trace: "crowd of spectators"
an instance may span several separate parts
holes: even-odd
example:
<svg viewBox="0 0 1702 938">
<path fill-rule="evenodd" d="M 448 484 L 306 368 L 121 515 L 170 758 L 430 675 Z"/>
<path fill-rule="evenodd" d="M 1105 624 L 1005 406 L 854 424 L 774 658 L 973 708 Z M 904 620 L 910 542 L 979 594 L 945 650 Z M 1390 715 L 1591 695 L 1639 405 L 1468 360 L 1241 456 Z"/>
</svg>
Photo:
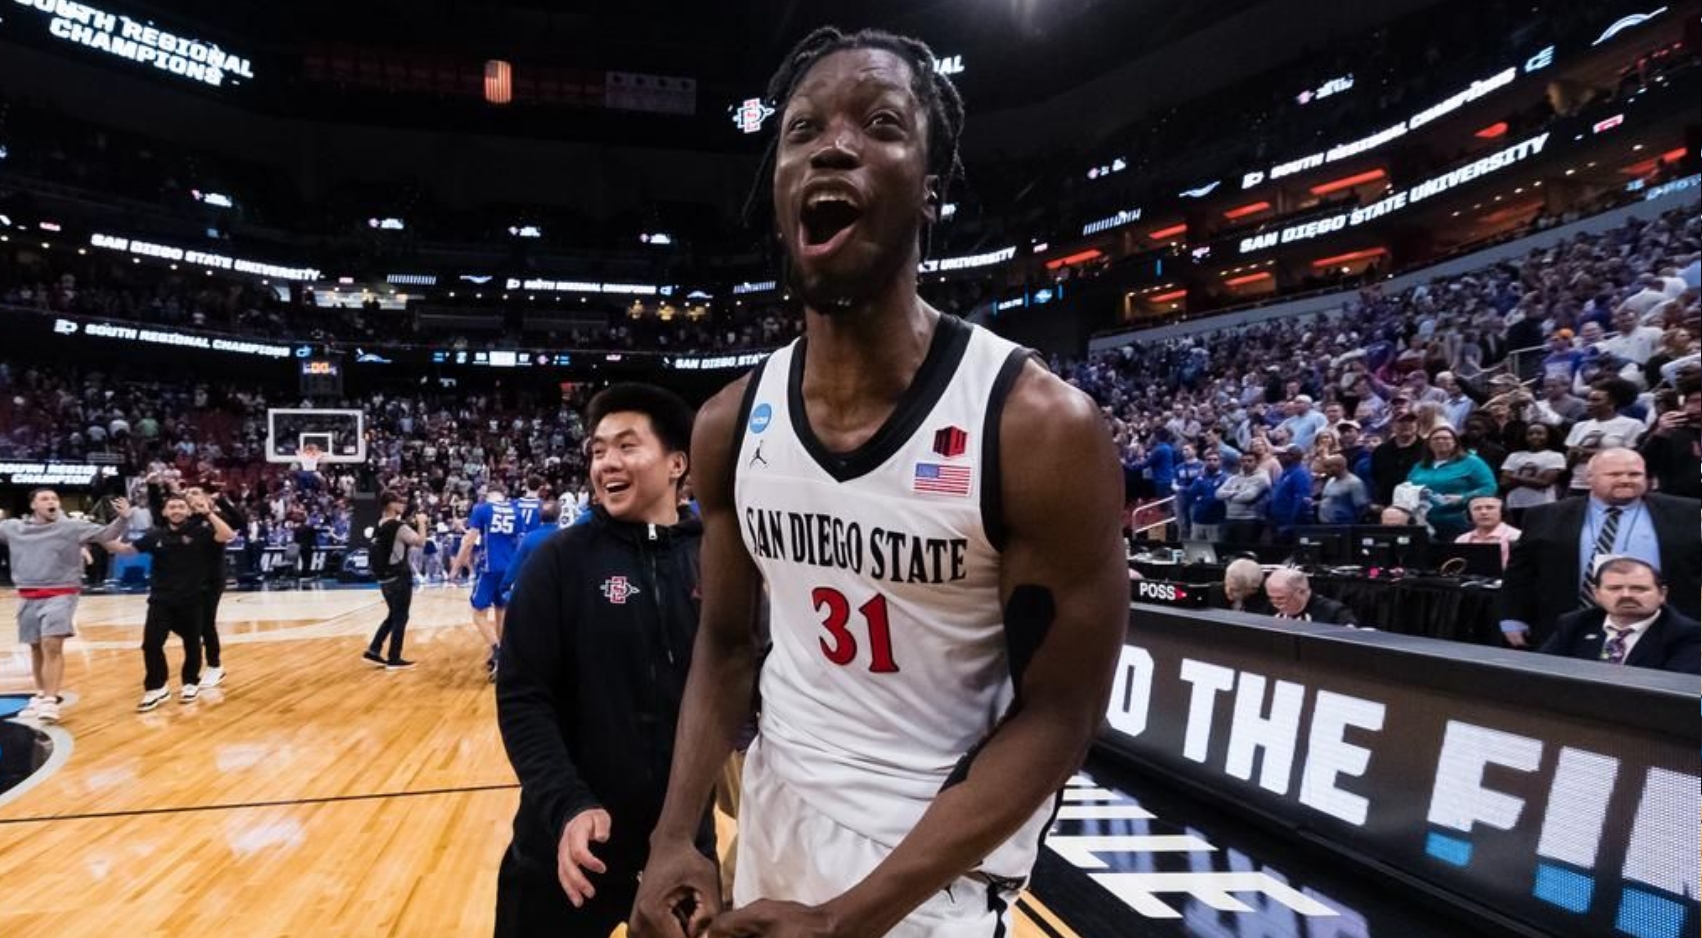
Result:
<svg viewBox="0 0 1702 938">
<path fill-rule="evenodd" d="M 1196 524 L 1233 542 L 1290 538 L 1300 525 L 1374 522 L 1391 505 L 1451 539 L 1474 529 L 1469 510 L 1475 496 L 1504 496 L 1509 514 L 1589 487 L 1584 465 L 1595 451 L 1618 446 L 1641 447 L 1660 490 L 1694 497 L 1697 489 L 1698 354 L 1697 261 L 1702 221 L 1688 208 L 1534 251 L 1520 260 L 1390 293 L 1369 286 L 1339 310 L 1152 343 L 1131 343 L 1061 368 L 1100 402 L 1122 454 L 1132 504 L 1174 498 L 1175 523 L 1185 536 Z"/>
<path fill-rule="evenodd" d="M 1473 500 L 1490 494 L 1505 500 L 1505 518 L 1589 486 L 1584 466 L 1592 452 L 1621 445 L 1641 448 L 1660 491 L 1694 496 L 1698 487 L 1697 258 L 1702 220 L 1681 210 L 1531 252 L 1521 260 L 1391 293 L 1370 286 L 1339 310 L 1152 343 L 1132 343 L 1059 368 L 1100 402 L 1123 458 L 1131 503 L 1171 499 L 1179 532 L 1242 542 L 1286 539 L 1301 525 L 1375 522 L 1393 506 L 1396 520 L 1421 522 L 1447 537 L 1494 531 L 1503 520 L 1478 525 Z M 372 486 L 408 492 L 449 533 L 487 486 L 513 488 L 530 475 L 543 478 L 553 493 L 581 493 L 585 487 L 579 402 L 570 389 L 546 399 L 414 389 L 351 403 L 367 413 L 368 465 L 326 464 L 312 474 L 264 461 L 267 407 L 301 406 L 295 395 L 261 387 L 136 373 L 106 373 L 34 361 L 0 363 L 0 457 L 67 460 L 106 459 L 157 479 L 218 480 L 263 528 L 248 533 L 269 543 L 288 542 L 302 523 L 316 527 L 328 541 L 346 537 L 351 496 Z M 797 326 L 754 307 L 728 341 L 783 342 Z M 623 337 L 635 346 L 666 350 L 662 336 L 633 329 Z"/>
<path fill-rule="evenodd" d="M 266 461 L 267 408 L 304 406 L 308 403 L 258 386 L 215 381 L 167 380 L 130 371 L 109 372 L 0 360 L 0 460 L 92 462 L 114 466 L 130 476 L 126 493 L 139 505 L 149 504 L 147 485 L 164 492 L 193 484 L 213 485 L 239 506 L 250 522 L 236 546 L 339 545 L 349 540 L 355 494 L 380 488 L 408 493 L 432 520 L 446 548 L 452 546 L 473 503 L 489 489 L 513 490 L 525 478 L 536 477 L 576 507 L 585 503 L 584 435 L 577 392 L 563 389 L 549 400 L 485 394 L 376 394 L 360 402 L 340 401 L 337 406 L 364 410 L 368 460 L 363 464 L 322 462 L 312 472 L 297 464 Z M 139 533 L 152 520 L 143 515 L 133 526 Z"/>
</svg>

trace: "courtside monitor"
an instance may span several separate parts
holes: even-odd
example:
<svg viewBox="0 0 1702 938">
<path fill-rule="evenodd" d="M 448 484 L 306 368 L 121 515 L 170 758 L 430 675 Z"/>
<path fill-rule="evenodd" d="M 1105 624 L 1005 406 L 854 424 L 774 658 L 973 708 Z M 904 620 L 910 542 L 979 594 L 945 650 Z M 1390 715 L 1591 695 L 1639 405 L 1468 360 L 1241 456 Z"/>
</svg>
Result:
<svg viewBox="0 0 1702 938">
<path fill-rule="evenodd" d="M 1301 565 L 1341 565 L 1353 562 L 1349 546 L 1351 529 L 1343 526 L 1313 525 L 1296 527 L 1294 538 L 1294 560 Z"/>
<path fill-rule="evenodd" d="M 1429 530 L 1421 525 L 1402 525 L 1398 526 L 1357 526 L 1352 529 L 1353 562 L 1364 567 L 1393 568 L 1420 568 L 1428 561 Z"/>
</svg>

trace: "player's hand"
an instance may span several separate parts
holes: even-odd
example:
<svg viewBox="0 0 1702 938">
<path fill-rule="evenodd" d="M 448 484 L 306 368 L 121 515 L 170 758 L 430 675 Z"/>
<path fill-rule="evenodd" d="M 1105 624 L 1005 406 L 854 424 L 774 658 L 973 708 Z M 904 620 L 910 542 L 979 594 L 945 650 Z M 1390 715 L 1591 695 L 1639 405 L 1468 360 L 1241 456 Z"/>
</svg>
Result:
<svg viewBox="0 0 1702 938">
<path fill-rule="evenodd" d="M 653 849 L 641 878 L 628 927 L 630 938 L 696 938 L 704 933 L 722 908 L 720 879 L 716 865 L 687 841 L 670 848 Z"/>
<path fill-rule="evenodd" d="M 792 902 L 760 900 L 743 908 L 721 914 L 712 921 L 706 938 L 837 938 L 839 931 L 837 922 L 819 907 L 807 906 Z"/>
<path fill-rule="evenodd" d="M 579 908 L 596 895 L 596 890 L 582 870 L 598 874 L 606 873 L 608 867 L 589 850 L 591 842 L 604 843 L 609 839 L 612 821 L 607 811 L 598 808 L 583 811 L 570 820 L 563 833 L 558 849 L 558 879 L 573 906 Z"/>
<path fill-rule="evenodd" d="M 1529 647 L 1528 637 L 1529 633 L 1525 630 L 1519 630 L 1515 631 L 1503 631 L 1503 636 L 1508 645 L 1514 648 L 1523 649 Z"/>
<path fill-rule="evenodd" d="M 117 497 L 112 500 L 111 505 L 118 516 L 127 518 L 131 516 L 133 509 L 128 500 L 122 497 Z"/>
</svg>

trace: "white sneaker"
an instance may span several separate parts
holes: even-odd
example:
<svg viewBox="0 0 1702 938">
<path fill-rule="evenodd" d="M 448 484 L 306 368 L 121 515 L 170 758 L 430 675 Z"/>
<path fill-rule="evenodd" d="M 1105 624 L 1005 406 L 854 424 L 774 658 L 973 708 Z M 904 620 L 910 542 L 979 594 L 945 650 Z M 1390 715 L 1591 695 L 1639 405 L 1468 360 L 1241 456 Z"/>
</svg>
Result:
<svg viewBox="0 0 1702 938">
<path fill-rule="evenodd" d="M 188 704 L 195 701 L 198 697 L 199 693 L 199 685 L 191 684 L 182 685 L 179 695 L 180 703 Z"/>
<path fill-rule="evenodd" d="M 171 696 L 168 687 L 162 687 L 157 689 L 145 691 L 143 696 L 137 707 L 138 712 L 146 712 L 156 708 Z"/>
<path fill-rule="evenodd" d="M 60 704 L 58 700 L 50 698 L 43 698 L 38 702 L 35 717 L 40 723 L 47 724 L 59 723 L 61 717 Z"/>
<path fill-rule="evenodd" d="M 47 699 L 43 695 L 38 693 L 31 696 L 23 709 L 18 712 L 15 716 L 16 719 L 27 720 L 34 719 L 38 716 L 40 705 Z"/>
<path fill-rule="evenodd" d="M 225 680 L 225 670 L 221 667 L 209 667 L 203 673 L 199 685 L 202 688 L 210 688 L 218 686 Z"/>
</svg>

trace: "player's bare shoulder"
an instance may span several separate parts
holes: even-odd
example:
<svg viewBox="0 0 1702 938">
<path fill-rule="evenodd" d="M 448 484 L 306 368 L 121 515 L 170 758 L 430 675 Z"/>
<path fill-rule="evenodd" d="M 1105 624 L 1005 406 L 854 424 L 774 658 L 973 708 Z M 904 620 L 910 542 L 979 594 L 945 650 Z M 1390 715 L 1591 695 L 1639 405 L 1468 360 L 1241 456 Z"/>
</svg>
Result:
<svg viewBox="0 0 1702 938">
<path fill-rule="evenodd" d="M 1000 459 L 1003 480 L 1001 488 L 1006 519 L 1015 529 L 1044 530 L 1053 527 L 1060 518 L 1085 511 L 1089 516 L 1105 515 L 1115 519 L 1121 507 L 1122 489 L 1120 470 L 1111 436 L 1093 399 L 1031 359 L 1019 374 L 1010 391 L 1000 419 Z"/>
<path fill-rule="evenodd" d="M 1110 437 L 1098 406 L 1091 397 L 1053 373 L 1032 357 L 1024 366 L 1010 390 L 1001 419 L 1002 449 L 1007 456 L 1025 451 L 1034 452 L 1039 446 L 1076 443 L 1057 454 L 1087 452 L 1102 448 L 1108 458 L 1114 458 L 1110 445 Z M 1044 459 L 1047 454 L 1040 452 L 1035 456 Z"/>
</svg>

